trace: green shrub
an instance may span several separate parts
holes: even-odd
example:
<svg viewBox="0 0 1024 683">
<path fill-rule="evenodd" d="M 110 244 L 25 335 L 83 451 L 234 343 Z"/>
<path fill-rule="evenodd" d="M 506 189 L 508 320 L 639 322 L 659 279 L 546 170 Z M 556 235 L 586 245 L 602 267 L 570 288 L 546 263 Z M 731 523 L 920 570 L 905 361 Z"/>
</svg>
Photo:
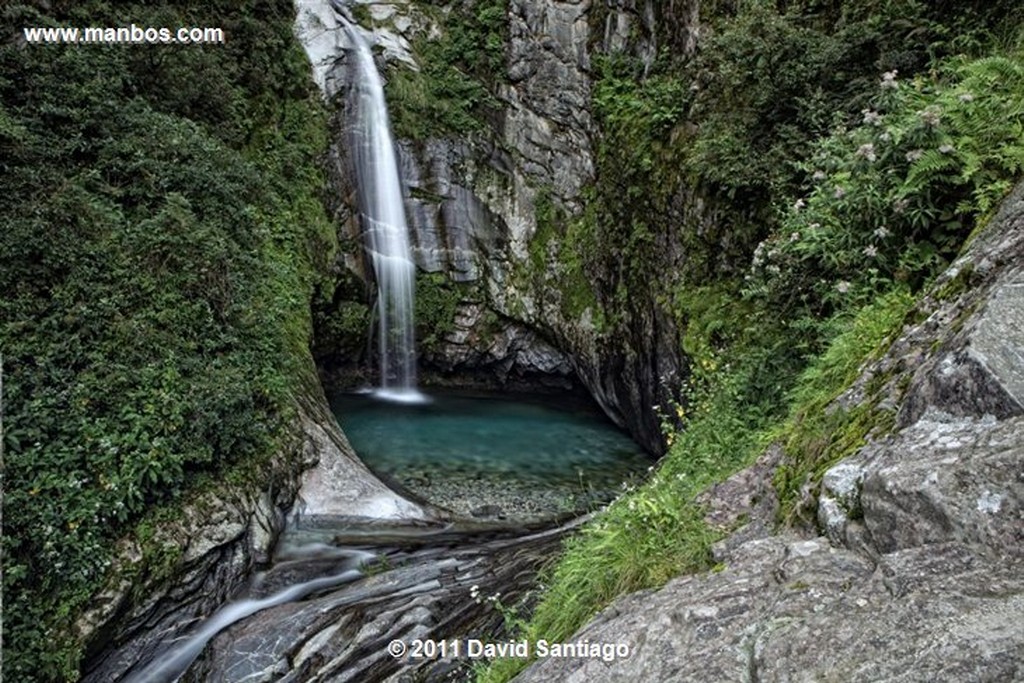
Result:
<svg viewBox="0 0 1024 683">
<path fill-rule="evenodd" d="M 105 581 L 115 543 L 155 507 L 180 501 L 206 475 L 246 467 L 265 473 L 267 459 L 286 444 L 294 386 L 304 375 L 310 331 L 308 304 L 316 273 L 331 258 L 334 236 L 320 198 L 324 180 L 317 161 L 326 145 L 326 115 L 310 85 L 308 65 L 292 34 L 293 6 L 286 2 L 123 4 L 84 2 L 43 12 L 23 3 L 4 8 L 9 26 L 54 25 L 222 25 L 230 39 L 223 46 L 23 46 L 4 29 L 0 42 L 0 209 L 5 219 L 0 235 L 0 344 L 4 367 L 4 672 L 10 681 L 75 680 L 82 650 L 71 629 L 87 601 Z M 158 548 L 146 548 L 144 560 L 157 572 L 175 558 Z"/>
<path fill-rule="evenodd" d="M 497 111 L 498 103 L 494 95 L 497 85 L 505 81 L 505 48 L 507 37 L 507 0 L 469 0 L 465 2 L 438 1 L 424 4 L 428 15 L 437 22 L 442 34 L 437 38 L 418 37 L 412 46 L 420 69 L 415 71 L 400 63 L 389 70 L 386 91 L 393 127 L 399 137 L 415 140 L 455 133 L 462 134 L 484 130 L 490 117 Z"/>
<path fill-rule="evenodd" d="M 763 297 L 782 310 L 821 313 L 868 300 L 899 282 L 917 288 L 949 261 L 977 223 L 1007 193 L 1024 167 L 1024 61 L 1007 57 L 990 57 L 977 60 L 945 60 L 931 75 L 902 80 L 895 71 L 880 76 L 877 93 L 863 111 L 857 125 L 849 129 L 840 124 L 831 135 L 821 140 L 804 168 L 811 182 L 805 193 L 780 209 L 779 229 L 755 251 L 749 293 Z"/>
</svg>

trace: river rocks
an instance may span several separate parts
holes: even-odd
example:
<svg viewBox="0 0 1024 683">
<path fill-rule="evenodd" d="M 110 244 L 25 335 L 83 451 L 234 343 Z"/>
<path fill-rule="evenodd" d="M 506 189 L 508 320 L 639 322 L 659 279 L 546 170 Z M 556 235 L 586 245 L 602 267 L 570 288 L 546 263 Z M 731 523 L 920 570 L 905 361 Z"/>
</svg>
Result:
<svg viewBox="0 0 1024 683">
<path fill-rule="evenodd" d="M 331 588 L 302 602 L 290 602 L 260 612 L 219 634 L 182 680 L 189 681 L 280 681 L 284 683 L 303 681 L 446 680 L 451 672 L 469 669 L 465 657 L 410 657 L 413 639 L 453 640 L 501 632 L 503 618 L 496 605 L 499 600 L 514 601 L 569 527 L 564 527 L 510 538 L 491 533 L 470 534 L 453 531 L 420 549 L 415 545 L 429 539 L 397 529 L 389 544 L 375 548 L 381 557 L 366 576 L 342 586 Z M 280 564 L 263 580 L 276 586 L 276 572 L 287 573 L 283 586 L 305 579 Z M 332 572 L 328 564 L 298 563 L 315 576 Z M 409 649 L 400 652 L 388 649 L 393 640 L 401 640 Z M 377 545 L 371 536 L 363 535 L 362 542 Z"/>
<path fill-rule="evenodd" d="M 107 682 L 120 680 L 137 663 L 151 657 L 168 634 L 186 629 L 196 619 L 211 613 L 237 588 L 257 557 L 266 557 L 284 521 L 280 506 L 288 504 L 295 490 L 281 490 L 273 495 L 271 506 L 263 493 L 226 487 L 221 493 L 208 493 L 185 507 L 179 519 L 157 528 L 145 548 L 137 541 L 124 541 L 111 574 L 117 581 L 93 599 L 93 606 L 75 625 L 82 642 L 96 642 L 94 657 L 84 666 L 84 682 Z M 155 549 L 169 557 L 179 556 L 170 567 L 154 568 L 143 552 L 154 553 Z"/>
</svg>

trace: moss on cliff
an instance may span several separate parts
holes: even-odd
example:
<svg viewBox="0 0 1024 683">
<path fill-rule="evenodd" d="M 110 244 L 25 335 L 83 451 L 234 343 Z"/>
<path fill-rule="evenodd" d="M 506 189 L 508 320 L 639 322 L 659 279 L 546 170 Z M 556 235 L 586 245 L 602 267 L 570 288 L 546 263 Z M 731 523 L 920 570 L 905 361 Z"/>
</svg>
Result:
<svg viewBox="0 0 1024 683">
<path fill-rule="evenodd" d="M 539 191 L 534 201 L 534 215 L 536 230 L 528 245 L 529 261 L 519 264 L 519 276 L 527 285 L 534 296 L 542 300 L 550 298 L 553 289 L 563 317 L 568 320 L 577 321 L 589 310 L 591 322 L 600 333 L 604 328 L 603 309 L 599 303 L 592 284 L 586 277 L 578 246 L 580 239 L 577 235 L 586 230 L 587 224 L 583 218 L 572 216 L 553 199 L 550 191 L 545 188 Z"/>
<path fill-rule="evenodd" d="M 411 45 L 420 69 L 414 70 L 403 64 L 394 65 L 389 72 L 386 92 L 394 129 L 399 138 L 422 140 L 430 137 L 483 131 L 499 106 L 494 92 L 498 84 L 504 81 L 504 54 L 507 37 L 507 0 L 471 0 L 467 2 L 439 1 L 419 4 L 425 15 L 432 21 L 439 35 L 420 35 Z"/>
</svg>

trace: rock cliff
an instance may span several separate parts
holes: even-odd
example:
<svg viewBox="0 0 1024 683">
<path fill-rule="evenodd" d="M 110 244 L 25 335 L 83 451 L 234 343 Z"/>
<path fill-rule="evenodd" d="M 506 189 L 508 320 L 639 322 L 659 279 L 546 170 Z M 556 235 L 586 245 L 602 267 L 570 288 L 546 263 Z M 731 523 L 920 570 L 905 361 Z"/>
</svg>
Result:
<svg viewBox="0 0 1024 683">
<path fill-rule="evenodd" d="M 967 680 L 1008 681 L 1024 677 L 1024 631 L 1019 627 L 1024 595 L 1024 416 L 1021 410 L 1024 334 L 1020 297 L 1024 283 L 1024 185 L 1020 185 L 989 224 L 919 303 L 914 320 L 882 357 L 863 368 L 861 376 L 836 403 L 878 402 L 879 410 L 896 416 L 892 430 L 878 429 L 864 447 L 826 471 L 816 498 L 821 535 L 771 532 L 776 512 L 770 479 L 781 455 L 771 448 L 757 464 L 707 492 L 708 523 L 722 527 L 749 520 L 715 548 L 720 571 L 675 579 L 663 588 L 622 597 L 575 635 L 574 639 L 629 644 L 631 656 L 611 663 L 584 659 L 549 659 L 537 662 L 516 680 L 615 681 Z"/>
<path fill-rule="evenodd" d="M 421 346 L 421 364 L 428 375 L 507 387 L 582 385 L 612 419 L 653 452 L 661 453 L 665 446 L 654 407 L 669 400 L 668 387 L 687 372 L 675 323 L 655 300 L 654 291 L 634 293 L 626 305 L 617 299 L 615 277 L 590 279 L 569 265 L 573 257 L 563 238 L 572 220 L 582 211 L 584 190 L 594 181 L 596 127 L 591 114 L 592 52 L 630 48 L 642 54 L 656 49 L 654 23 L 664 10 L 685 14 L 682 2 L 656 11 L 653 4 L 619 3 L 598 13 L 590 2 L 511 0 L 507 3 L 502 67 L 488 86 L 494 104 L 475 130 L 455 131 L 436 126 L 423 136 L 398 142 L 415 258 L 421 273 L 439 273 L 456 300 L 432 343 Z M 443 35 L 452 7 L 440 11 L 408 2 L 349 3 L 378 56 L 378 65 L 387 77 L 424 69 L 414 47 Z M 314 76 L 326 97 L 342 104 L 349 79 L 345 65 L 346 37 L 328 0 L 298 1 L 297 32 L 314 66 Z M 359 228 L 346 197 L 352 196 L 351 172 L 344 139 L 346 119 L 343 105 L 335 126 L 337 141 L 332 150 L 333 184 L 340 199 L 336 208 L 350 244 L 359 245 Z M 365 278 L 370 277 L 358 249 L 352 249 L 343 266 Z M 667 266 L 682 257 L 669 238 L 661 249 Z M 676 37 L 691 50 L 696 29 Z"/>
</svg>

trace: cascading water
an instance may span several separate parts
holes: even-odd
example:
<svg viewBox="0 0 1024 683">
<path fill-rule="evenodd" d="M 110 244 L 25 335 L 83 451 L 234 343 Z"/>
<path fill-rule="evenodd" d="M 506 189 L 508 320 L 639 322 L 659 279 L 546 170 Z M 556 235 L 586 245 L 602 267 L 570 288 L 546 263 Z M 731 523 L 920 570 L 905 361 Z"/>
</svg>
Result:
<svg viewBox="0 0 1024 683">
<path fill-rule="evenodd" d="M 377 395 L 382 398 L 408 402 L 420 402 L 425 398 L 416 388 L 416 362 L 413 323 L 415 267 L 411 257 L 400 179 L 381 80 L 368 45 L 351 23 L 342 18 L 342 23 L 354 46 L 355 57 L 352 102 L 353 120 L 350 130 L 350 139 L 365 246 L 370 256 L 378 287 L 377 327 L 380 359 L 380 381 Z"/>
</svg>

